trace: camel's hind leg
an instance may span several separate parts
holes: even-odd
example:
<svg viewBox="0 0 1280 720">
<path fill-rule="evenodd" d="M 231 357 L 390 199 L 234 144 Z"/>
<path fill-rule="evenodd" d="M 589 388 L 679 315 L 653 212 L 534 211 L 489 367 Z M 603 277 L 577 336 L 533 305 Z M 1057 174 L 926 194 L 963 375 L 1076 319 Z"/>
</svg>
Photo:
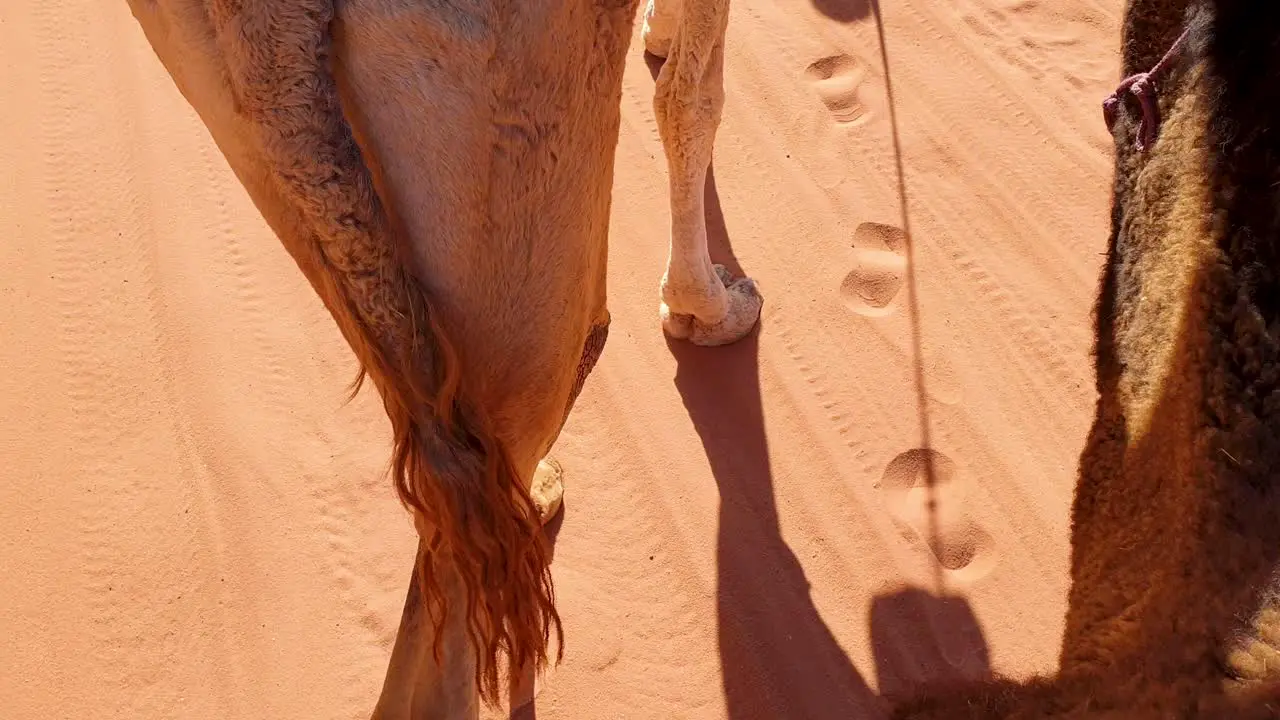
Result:
<svg viewBox="0 0 1280 720">
<path fill-rule="evenodd" d="M 729 0 L 648 0 L 644 33 L 646 46 L 668 54 L 657 80 L 654 105 L 669 170 L 671 227 L 670 254 L 661 289 L 663 326 L 669 335 L 703 345 L 719 345 L 734 342 L 751 332 L 759 317 L 763 299 L 750 278 L 732 279 L 724 268 L 712 264 L 708 250 L 705 211 L 705 185 L 724 100 L 723 79 L 723 52 Z"/>
</svg>

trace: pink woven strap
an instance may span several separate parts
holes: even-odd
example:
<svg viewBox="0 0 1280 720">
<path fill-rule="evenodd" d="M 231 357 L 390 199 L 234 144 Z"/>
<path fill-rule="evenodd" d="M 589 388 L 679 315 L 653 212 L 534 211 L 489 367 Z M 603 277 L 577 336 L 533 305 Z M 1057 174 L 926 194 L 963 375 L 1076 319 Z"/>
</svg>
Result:
<svg viewBox="0 0 1280 720">
<path fill-rule="evenodd" d="M 1145 151 L 1154 145 L 1160 122 L 1159 110 L 1156 93 L 1156 81 L 1163 75 L 1167 73 L 1173 59 L 1183 47 L 1190 31 L 1188 27 L 1178 38 L 1156 65 L 1149 71 L 1135 74 L 1124 79 L 1115 92 L 1103 102 L 1104 117 L 1109 130 L 1113 130 L 1124 93 L 1129 93 L 1138 99 L 1142 112 L 1142 118 L 1137 135 L 1137 146 L 1140 151 Z"/>
</svg>

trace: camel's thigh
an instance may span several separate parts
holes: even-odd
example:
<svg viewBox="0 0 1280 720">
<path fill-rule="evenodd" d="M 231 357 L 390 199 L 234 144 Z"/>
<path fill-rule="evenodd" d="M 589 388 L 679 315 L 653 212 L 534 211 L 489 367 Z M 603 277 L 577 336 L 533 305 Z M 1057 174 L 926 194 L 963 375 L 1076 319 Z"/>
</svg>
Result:
<svg viewBox="0 0 1280 720">
<path fill-rule="evenodd" d="M 705 188 L 724 100 L 723 73 L 725 31 L 728 17 L 728 0 L 685 0 L 680 12 L 679 24 L 656 82 L 654 106 L 668 167 L 671 224 L 668 266 L 661 286 L 663 326 L 670 335 L 704 345 L 718 345 L 736 341 L 751 331 L 758 319 L 762 301 L 754 283 L 748 278 L 733 280 L 724 269 L 713 265 L 709 253 L 705 212 Z"/>
</svg>

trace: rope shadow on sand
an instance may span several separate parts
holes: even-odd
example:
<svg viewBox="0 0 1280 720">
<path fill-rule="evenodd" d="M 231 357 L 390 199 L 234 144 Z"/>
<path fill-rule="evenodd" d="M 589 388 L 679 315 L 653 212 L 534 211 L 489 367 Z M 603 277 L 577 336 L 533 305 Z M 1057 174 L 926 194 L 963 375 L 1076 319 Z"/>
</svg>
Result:
<svg viewBox="0 0 1280 720">
<path fill-rule="evenodd" d="M 908 697 L 926 683 L 981 680 L 991 677 L 989 649 L 971 605 L 964 597 L 947 592 L 941 562 L 931 557 L 932 590 L 911 587 L 874 599 L 868 616 L 877 671 L 877 685 L 882 697 L 890 702 Z M 866 0 L 867 9 L 875 22 L 885 84 L 886 103 L 892 140 L 901 227 L 906 239 L 906 291 L 911 333 L 912 366 L 921 449 L 933 450 L 927 384 L 923 365 L 922 316 L 918 291 L 915 237 L 912 229 L 902 145 L 882 10 L 879 0 Z M 922 454 L 925 489 L 927 494 L 929 546 L 938 546 L 939 533 L 937 502 L 938 475 L 933 452 Z M 820 11 L 825 0 L 813 0 Z"/>
<path fill-rule="evenodd" d="M 814 7 L 827 17 L 840 23 L 851 23 L 869 18 L 872 14 L 872 0 L 811 0 Z"/>
</svg>

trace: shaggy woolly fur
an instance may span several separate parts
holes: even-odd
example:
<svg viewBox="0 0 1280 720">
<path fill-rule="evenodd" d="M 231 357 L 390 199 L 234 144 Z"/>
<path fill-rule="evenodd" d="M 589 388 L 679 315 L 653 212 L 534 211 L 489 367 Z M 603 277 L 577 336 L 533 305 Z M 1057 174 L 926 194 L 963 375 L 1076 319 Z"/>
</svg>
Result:
<svg viewBox="0 0 1280 720">
<path fill-rule="evenodd" d="M 1133 141 L 1142 115 L 1131 100 L 1113 131 L 1117 147 L 1111 240 L 1096 309 L 1097 414 L 1081 458 L 1072 516 L 1072 580 L 1058 675 L 1020 683 L 1003 679 L 967 687 L 937 688 L 896 708 L 895 718 L 1111 718 L 1133 720 L 1176 718 L 1277 718 L 1280 710 L 1280 393 L 1280 133 L 1280 4 L 1259 0 L 1130 0 L 1124 31 L 1124 75 L 1149 69 L 1188 26 L 1187 46 L 1156 86 L 1163 121 L 1146 153 Z"/>
</svg>

